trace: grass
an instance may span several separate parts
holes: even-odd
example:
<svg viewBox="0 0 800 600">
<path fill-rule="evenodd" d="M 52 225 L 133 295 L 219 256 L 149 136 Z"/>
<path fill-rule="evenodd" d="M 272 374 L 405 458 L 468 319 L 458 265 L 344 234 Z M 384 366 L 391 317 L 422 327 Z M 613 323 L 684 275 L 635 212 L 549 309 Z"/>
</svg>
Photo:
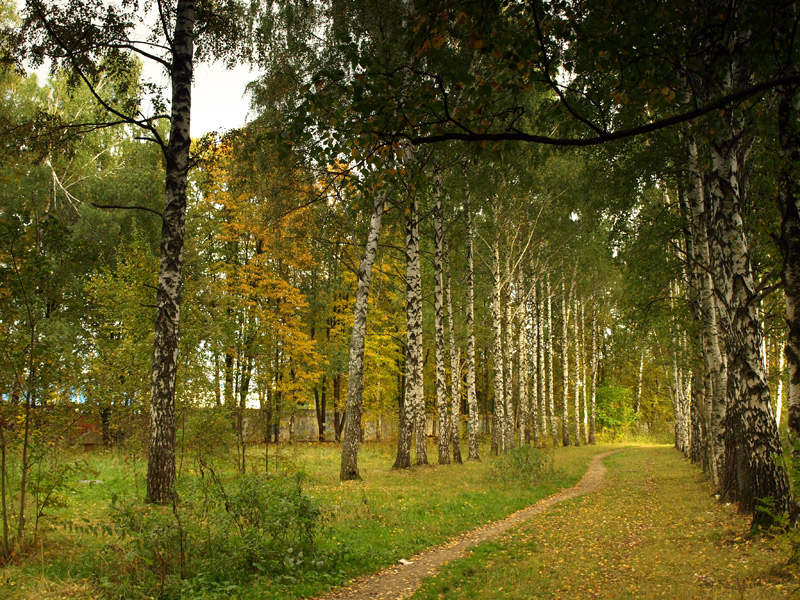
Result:
<svg viewBox="0 0 800 600">
<path fill-rule="evenodd" d="M 439 575 L 426 580 L 412 599 L 424 600 L 569 598 L 573 600 L 593 599 L 716 598 L 776 599 L 800 596 L 797 576 L 782 567 L 787 557 L 778 540 L 749 536 L 749 520 L 715 501 L 705 477 L 670 447 L 640 447 L 626 449 L 605 459 L 610 485 L 600 492 L 559 504 L 501 539 L 477 546 L 463 559 L 446 566 Z"/>
<path fill-rule="evenodd" d="M 500 518 L 576 482 L 584 472 L 591 457 L 609 446 L 570 447 L 553 452 L 553 470 L 535 486 L 498 477 L 498 458 L 488 457 L 488 448 L 483 448 L 483 462 L 460 465 L 416 467 L 408 471 L 393 471 L 394 445 L 372 444 L 364 446 L 359 457 L 363 481 L 342 483 L 338 481 L 339 447 L 333 444 L 293 444 L 270 448 L 272 469 L 302 474 L 304 490 L 321 506 L 326 526 L 318 544 L 337 561 L 325 573 L 278 580 L 262 578 L 245 587 L 204 595 L 216 598 L 292 598 L 318 594 L 355 577 L 372 572 L 483 523 Z M 126 596 L 109 594 L 108 578 L 115 572 L 114 555 L 105 551 L 110 539 L 107 534 L 92 532 L 89 527 L 107 522 L 112 495 L 144 496 L 144 462 L 120 452 L 110 452 L 96 455 L 77 455 L 67 458 L 80 466 L 64 488 L 65 507 L 53 511 L 40 524 L 40 543 L 0 571 L 1 597 L 10 600 L 49 598 L 89 599 Z M 263 449 L 254 448 L 248 457 L 250 469 L 263 470 Z M 188 456 L 183 460 L 182 478 L 193 478 L 196 465 Z M 79 479 L 98 479 L 102 484 L 80 484 Z M 435 448 L 429 454 L 435 461 Z"/>
</svg>

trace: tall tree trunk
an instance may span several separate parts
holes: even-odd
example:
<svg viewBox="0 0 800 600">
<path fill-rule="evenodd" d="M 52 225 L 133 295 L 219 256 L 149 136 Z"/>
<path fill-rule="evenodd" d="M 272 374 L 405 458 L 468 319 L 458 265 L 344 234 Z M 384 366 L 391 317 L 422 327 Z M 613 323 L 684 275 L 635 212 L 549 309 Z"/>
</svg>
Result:
<svg viewBox="0 0 800 600">
<path fill-rule="evenodd" d="M 578 305 L 577 294 L 573 294 L 573 340 L 575 361 L 574 366 L 573 386 L 574 390 L 575 429 L 575 445 L 579 446 L 581 442 L 580 391 L 580 377 L 579 356 L 580 352 L 579 339 Z"/>
<path fill-rule="evenodd" d="M 569 309 L 564 278 L 562 276 L 561 287 L 562 327 L 562 334 L 561 338 L 562 344 L 561 350 L 562 366 L 562 401 L 561 405 L 562 413 L 562 445 L 566 446 L 570 445 L 568 416 L 569 376 L 568 352 L 569 344 L 568 335 Z"/>
<path fill-rule="evenodd" d="M 548 387 L 548 398 L 549 416 L 551 428 L 551 433 L 554 447 L 558 445 L 558 438 L 557 425 L 555 415 L 554 371 L 554 345 L 552 311 L 552 295 L 549 271 L 546 275 L 547 299 L 547 328 L 548 332 L 547 355 Z"/>
<path fill-rule="evenodd" d="M 588 421 L 587 390 L 586 361 L 585 330 L 585 316 L 584 312 L 585 306 L 585 302 L 581 299 L 580 306 L 580 313 L 581 311 L 580 322 L 581 335 L 580 344 L 580 356 L 581 386 L 583 410 L 583 423 L 584 443 L 589 444 Z"/>
<path fill-rule="evenodd" d="M 491 452 L 496 455 L 503 450 L 505 440 L 504 431 L 505 418 L 504 411 L 505 404 L 504 371 L 504 358 L 502 346 L 502 293 L 499 242 L 499 234 L 497 234 L 492 248 L 493 256 L 492 268 L 493 272 L 493 288 L 491 309 L 492 317 L 493 344 L 492 349 L 494 373 L 494 395 L 493 430 Z"/>
<path fill-rule="evenodd" d="M 358 456 L 361 434 L 363 391 L 364 358 L 369 294 L 371 285 L 373 266 L 377 255 L 378 243 L 385 198 L 385 194 L 379 191 L 374 200 L 365 250 L 360 260 L 352 330 L 349 353 L 348 394 L 346 407 L 340 469 L 340 477 L 341 481 L 360 479 L 358 464 Z"/>
<path fill-rule="evenodd" d="M 315 386 L 315 407 L 317 419 L 318 433 L 318 441 L 323 442 L 325 441 L 325 432 L 326 414 L 327 408 L 326 404 L 327 392 L 327 376 L 323 373 L 319 393 L 319 399 L 317 398 L 318 392 Z"/>
<path fill-rule="evenodd" d="M 228 349 L 225 354 L 224 369 L 224 405 L 227 410 L 232 410 L 234 405 L 234 362 L 233 349 Z"/>
<path fill-rule="evenodd" d="M 427 464 L 427 456 L 423 386 L 422 308 L 417 200 L 411 197 L 406 220 L 406 300 L 407 326 L 407 347 L 404 427 L 398 438 L 398 452 L 394 468 L 409 468 L 410 462 L 411 432 L 416 439 L 417 464 Z"/>
<path fill-rule="evenodd" d="M 776 424 L 780 429 L 780 423 L 782 414 L 783 394 L 783 372 L 785 367 L 784 354 L 779 347 L 777 349 L 776 354 L 778 358 L 777 371 L 776 398 L 776 405 L 775 416 Z"/>
<path fill-rule="evenodd" d="M 531 436 L 531 405 L 527 387 L 530 376 L 527 322 L 528 322 L 527 303 L 524 292 L 524 275 L 520 267 L 517 278 L 519 303 L 518 310 L 518 341 L 519 373 L 519 433 L 520 445 L 529 445 Z M 538 431 L 535 439 L 538 443 Z M 534 408 L 534 423 L 536 417 Z"/>
<path fill-rule="evenodd" d="M 589 444 L 594 445 L 596 442 L 596 397 L 598 368 L 597 325 L 597 317 L 596 300 L 592 305 L 592 330 L 591 353 L 591 398 L 589 414 Z"/>
<path fill-rule="evenodd" d="M 712 262 L 710 245 L 708 237 L 709 216 L 706 204 L 704 178 L 697 147 L 695 140 L 690 137 L 687 144 L 688 162 L 687 197 L 691 211 L 694 255 L 698 263 L 699 279 L 699 297 L 704 361 L 711 383 L 711 410 L 709 445 L 711 455 L 710 466 L 710 474 L 715 485 L 720 486 L 720 476 L 724 467 L 725 416 L 727 407 L 727 378 L 720 340 L 717 305 L 712 276 L 715 268 Z"/>
<path fill-rule="evenodd" d="M 786 319 L 788 331 L 785 353 L 789 373 L 787 400 L 788 428 L 794 435 L 800 437 L 800 87 L 792 86 L 780 90 L 778 110 L 778 136 L 780 144 L 780 155 L 777 198 L 781 214 L 780 246 L 783 257 L 782 276 L 786 307 Z"/>
<path fill-rule="evenodd" d="M 503 451 L 506 452 L 514 448 L 515 444 L 514 409 L 514 402 L 513 385 L 514 381 L 513 362 L 513 350 L 515 343 L 513 332 L 513 309 L 511 299 L 511 293 L 512 275 L 507 256 L 505 272 L 505 307 L 503 320 L 504 330 L 503 356 L 504 364 L 504 395 L 505 399 L 503 433 Z"/>
<path fill-rule="evenodd" d="M 461 390 L 462 379 L 461 374 L 461 350 L 456 346 L 451 291 L 451 277 L 449 253 L 449 246 L 446 236 L 444 242 L 444 256 L 446 275 L 446 304 L 447 308 L 449 341 L 451 376 L 451 419 L 450 428 L 453 450 L 453 462 L 459 464 L 463 463 L 460 445 L 460 434 Z"/>
<path fill-rule="evenodd" d="M 341 374 L 338 373 L 333 376 L 333 384 L 334 422 L 334 436 L 336 442 L 340 442 L 344 423 L 344 420 L 341 409 Z"/>
<path fill-rule="evenodd" d="M 441 173 L 437 168 L 434 173 L 433 182 L 434 210 L 434 276 L 435 280 L 434 301 L 435 357 L 435 386 L 438 423 L 438 464 L 450 464 L 450 445 L 451 435 L 447 401 L 445 355 L 444 315 L 444 235 L 443 212 L 441 198 Z"/>
<path fill-rule="evenodd" d="M 645 356 L 645 347 L 643 346 L 641 350 L 640 357 L 636 395 L 634 411 L 637 415 L 641 412 L 641 403 L 642 395 L 643 379 Z"/>
<path fill-rule="evenodd" d="M 410 379 L 412 385 L 410 397 L 413 401 L 414 415 L 414 431 L 417 465 L 428 464 L 427 453 L 426 414 L 423 377 L 424 363 L 422 291 L 419 246 L 419 216 L 416 198 L 411 201 L 407 224 L 407 294 L 409 322 L 409 336 L 408 343 L 413 364 Z"/>
<path fill-rule="evenodd" d="M 541 440 L 542 445 L 546 443 L 548 433 L 547 418 L 547 407 L 548 391 L 545 376 L 546 372 L 544 334 L 544 288 L 536 306 L 536 329 L 537 365 L 538 379 L 540 383 L 540 395 Z"/>
<path fill-rule="evenodd" d="M 721 311 L 728 356 L 728 392 L 731 396 L 726 417 L 729 433 L 726 439 L 726 477 L 722 477 L 723 491 L 735 491 L 741 511 L 753 514 L 753 524 L 766 525 L 772 523 L 772 515 L 786 513 L 789 505 L 789 489 L 788 476 L 782 461 L 782 449 L 771 405 L 765 370 L 760 351 L 762 331 L 756 312 L 756 293 L 750 258 L 749 244 L 742 217 L 743 197 L 741 169 L 748 146 L 733 114 L 730 118 L 730 137 L 717 139 L 712 145 L 712 180 L 709 188 L 714 237 L 715 285 L 722 304 Z M 757 498 L 769 502 L 771 511 L 756 510 Z"/>
<path fill-rule="evenodd" d="M 160 260 L 151 381 L 147 483 L 147 501 L 167 504 L 174 496 L 175 462 L 175 387 L 177 368 L 186 200 L 190 145 L 191 89 L 193 65 L 195 7 L 195 0 L 178 0 L 174 33 L 171 40 L 172 56 L 170 73 L 172 93 L 170 138 L 166 150 L 165 205 L 160 247 Z"/>
<path fill-rule="evenodd" d="M 467 263 L 466 296 L 467 294 L 466 327 L 467 342 L 466 357 L 467 402 L 469 422 L 469 439 L 468 460 L 480 460 L 478 443 L 479 437 L 479 420 L 476 387 L 475 362 L 474 306 L 474 280 L 473 225 L 468 196 L 465 206 L 467 225 L 466 255 Z"/>
</svg>

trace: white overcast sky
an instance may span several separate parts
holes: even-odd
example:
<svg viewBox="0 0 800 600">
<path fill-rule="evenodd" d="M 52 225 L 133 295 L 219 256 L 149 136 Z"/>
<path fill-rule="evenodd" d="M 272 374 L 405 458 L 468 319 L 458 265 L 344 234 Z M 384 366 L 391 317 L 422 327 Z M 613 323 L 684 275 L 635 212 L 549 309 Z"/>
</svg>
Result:
<svg viewBox="0 0 800 600">
<path fill-rule="evenodd" d="M 240 66 L 228 71 L 219 63 L 197 65 L 195 69 L 192 99 L 191 134 L 195 138 L 211 131 L 227 130 L 245 125 L 250 100 L 245 96 L 245 86 L 257 76 L 246 66 Z"/>
</svg>

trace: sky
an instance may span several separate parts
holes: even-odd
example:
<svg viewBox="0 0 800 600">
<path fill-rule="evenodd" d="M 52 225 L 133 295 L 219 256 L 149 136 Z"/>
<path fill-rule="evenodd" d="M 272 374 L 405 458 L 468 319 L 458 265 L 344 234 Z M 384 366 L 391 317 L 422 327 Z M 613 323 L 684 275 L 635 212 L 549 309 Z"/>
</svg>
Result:
<svg viewBox="0 0 800 600">
<path fill-rule="evenodd" d="M 246 122 L 249 106 L 249 100 L 245 94 L 245 87 L 252 80 L 256 78 L 256 74 L 251 72 L 247 66 L 239 66 L 232 70 L 228 70 L 220 63 L 197 65 L 195 69 L 192 100 L 191 135 L 196 138 L 208 132 L 226 130 L 243 126 Z"/>
</svg>

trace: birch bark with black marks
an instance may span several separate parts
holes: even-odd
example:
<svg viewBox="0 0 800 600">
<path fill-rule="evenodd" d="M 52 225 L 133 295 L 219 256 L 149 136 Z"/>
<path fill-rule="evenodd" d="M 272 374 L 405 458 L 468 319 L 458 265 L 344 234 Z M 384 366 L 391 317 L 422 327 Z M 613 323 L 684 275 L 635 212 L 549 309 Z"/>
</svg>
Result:
<svg viewBox="0 0 800 600">
<path fill-rule="evenodd" d="M 466 317 L 466 333 L 467 337 L 466 366 L 467 402 L 469 422 L 468 460 L 480 460 L 479 453 L 479 419 L 476 389 L 475 362 L 474 306 L 474 239 L 473 224 L 468 195 L 464 206 L 467 225 L 466 256 L 467 260 L 466 294 L 467 298 Z"/>
<path fill-rule="evenodd" d="M 570 446 L 568 412 L 569 384 L 569 362 L 568 355 L 569 341 L 568 336 L 569 308 L 564 277 L 562 277 L 561 286 L 562 329 L 561 343 L 562 375 L 562 398 L 561 407 L 562 425 L 561 429 L 562 437 L 562 446 Z"/>
<path fill-rule="evenodd" d="M 151 380 L 147 481 L 147 501 L 164 504 L 174 499 L 175 461 L 175 390 L 178 356 L 183 255 L 190 146 L 191 90 L 194 48 L 195 1 L 191 0 L 178 0 L 171 46 L 172 54 L 170 73 L 172 96 L 169 140 L 165 152 L 165 202 L 160 247 L 160 259 Z"/>
<path fill-rule="evenodd" d="M 503 451 L 507 452 L 515 447 L 514 406 L 513 383 L 514 385 L 513 352 L 515 341 L 513 333 L 514 329 L 513 308 L 511 294 L 512 275 L 508 256 L 506 257 L 504 295 L 505 303 L 503 322 L 504 338 L 503 343 L 504 379 L 504 395 L 505 399 L 503 433 Z"/>
<path fill-rule="evenodd" d="M 591 397 L 589 413 L 589 444 L 594 445 L 596 442 L 596 396 L 597 386 L 598 364 L 597 329 L 597 317 L 596 300 L 592 305 L 592 329 L 591 352 Z"/>
<path fill-rule="evenodd" d="M 454 463 L 459 464 L 463 462 L 460 446 L 460 417 L 462 392 L 461 385 L 462 381 L 461 370 L 461 349 L 456 345 L 451 290 L 451 277 L 449 251 L 449 245 L 446 235 L 444 241 L 444 257 L 446 276 L 446 285 L 445 290 L 448 321 L 449 344 L 451 375 L 451 416 L 450 429 L 452 444 L 452 455 Z"/>
<path fill-rule="evenodd" d="M 558 437 L 557 424 L 555 416 L 554 372 L 554 344 L 552 312 L 552 292 L 549 271 L 546 275 L 547 301 L 547 328 L 548 332 L 547 355 L 548 389 L 548 402 L 551 433 L 554 447 L 558 445 Z"/>
<path fill-rule="evenodd" d="M 587 388 L 586 363 L 585 328 L 585 302 L 581 299 L 580 306 L 580 332 L 580 355 L 581 388 L 583 411 L 583 425 L 584 443 L 589 444 L 588 423 Z"/>
<path fill-rule="evenodd" d="M 524 291 L 524 275 L 520 267 L 517 277 L 519 303 L 517 310 L 518 334 L 517 352 L 519 363 L 519 433 L 520 445 L 529 445 L 531 440 L 531 404 L 528 392 L 528 381 L 530 377 L 530 359 L 528 347 L 528 332 L 527 327 L 528 319 L 527 302 Z M 538 443 L 538 431 L 535 437 Z M 534 422 L 536 417 L 534 409 Z"/>
<path fill-rule="evenodd" d="M 345 411 L 342 442 L 342 452 L 340 466 L 340 480 L 344 481 L 361 479 L 358 464 L 358 455 L 361 439 L 361 426 L 363 411 L 363 391 L 364 359 L 369 297 L 372 280 L 372 271 L 377 255 L 382 217 L 386 195 L 380 191 L 374 199 L 365 249 L 359 265 L 353 324 L 349 352 L 347 401 Z"/>
<path fill-rule="evenodd" d="M 718 322 L 718 301 L 715 293 L 713 275 L 715 268 L 712 262 L 708 233 L 709 223 L 709 215 L 705 194 L 704 174 L 701 166 L 696 141 L 690 137 L 687 143 L 688 170 L 686 195 L 691 213 L 694 257 L 698 267 L 700 316 L 702 335 L 702 346 L 705 366 L 711 385 L 711 399 L 709 428 L 710 472 L 712 481 L 716 486 L 720 486 L 720 475 L 723 471 L 724 465 L 725 417 L 727 404 L 727 377 L 721 345 L 721 334 Z"/>
<path fill-rule="evenodd" d="M 642 388 L 643 384 L 643 379 L 645 356 L 645 349 L 643 346 L 640 353 L 640 358 L 638 372 L 638 376 L 634 412 L 638 415 L 641 411 Z"/>
<path fill-rule="evenodd" d="M 450 425 L 447 401 L 445 355 L 444 314 L 444 236 L 443 212 L 441 197 L 441 172 L 435 168 L 433 179 L 434 216 L 434 308 L 435 352 L 435 387 L 438 424 L 438 464 L 450 464 Z"/>
<path fill-rule="evenodd" d="M 491 310 L 492 316 L 492 329 L 493 335 L 492 342 L 494 393 L 493 428 L 491 452 L 496 455 L 504 449 L 505 437 L 504 433 L 505 417 L 504 411 L 505 403 L 504 370 L 504 358 L 502 344 L 503 338 L 502 315 L 502 290 L 499 241 L 499 232 L 495 238 L 492 248 L 492 268 L 493 284 Z"/>
<path fill-rule="evenodd" d="M 540 399 L 539 406 L 539 411 L 541 423 L 541 443 L 545 445 L 548 433 L 547 420 L 547 401 L 548 393 L 545 378 L 545 366 L 544 322 L 543 318 L 544 312 L 543 293 L 539 297 L 535 303 L 536 311 L 536 335 L 535 339 L 537 358 L 537 378 L 540 383 L 539 387 L 540 389 L 539 395 Z"/>
<path fill-rule="evenodd" d="M 753 514 L 753 524 L 768 525 L 772 523 L 773 515 L 786 513 L 790 504 L 788 476 L 782 461 L 782 450 L 770 400 L 770 394 L 760 349 L 763 332 L 756 311 L 756 292 L 750 257 L 749 241 L 742 217 L 744 204 L 741 169 L 747 153 L 749 143 L 734 111 L 728 118 L 728 136 L 715 139 L 711 149 L 711 180 L 709 188 L 715 269 L 715 283 L 726 340 L 729 400 L 726 417 L 728 431 L 725 448 L 725 470 L 721 478 L 723 492 L 734 492 L 741 511 Z M 769 511 L 756 510 L 757 500 L 770 503 Z M 732 78 L 739 77 L 734 66 Z"/>
<path fill-rule="evenodd" d="M 580 352 L 579 339 L 578 302 L 577 295 L 573 293 L 573 343 L 574 349 L 573 353 L 575 358 L 574 365 L 574 374 L 573 378 L 574 398 L 575 424 L 575 445 L 579 446 L 581 442 L 581 421 L 580 398 L 580 390 L 581 386 L 580 379 L 580 360 L 579 356 Z"/>
</svg>

